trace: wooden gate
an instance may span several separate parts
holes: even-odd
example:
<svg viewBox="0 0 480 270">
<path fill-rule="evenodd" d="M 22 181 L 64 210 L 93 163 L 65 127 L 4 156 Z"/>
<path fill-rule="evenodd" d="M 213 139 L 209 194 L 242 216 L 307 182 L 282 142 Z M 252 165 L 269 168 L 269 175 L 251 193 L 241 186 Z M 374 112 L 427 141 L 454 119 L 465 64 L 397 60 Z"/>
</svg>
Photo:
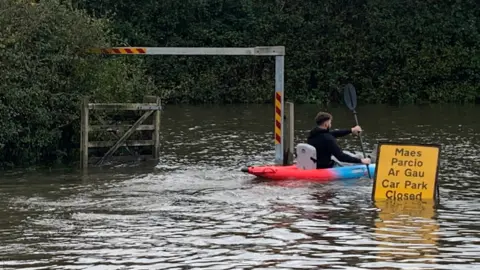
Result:
<svg viewBox="0 0 480 270">
<path fill-rule="evenodd" d="M 115 152 L 122 146 L 132 155 L 136 154 L 128 147 L 147 146 L 152 145 L 152 157 L 157 160 L 159 159 L 160 139 L 160 123 L 162 106 L 160 98 L 155 96 L 146 96 L 143 103 L 89 103 L 88 97 L 84 97 L 81 107 L 81 123 L 80 164 L 81 168 L 88 168 L 89 160 L 89 148 L 99 148 L 110 147 L 108 151 L 96 162 L 97 166 L 101 164 L 106 160 L 112 157 Z M 143 115 L 132 125 L 118 124 L 120 123 L 110 124 L 97 113 L 94 114 L 98 124 L 90 125 L 90 111 L 144 111 Z M 107 130 L 117 141 L 89 141 L 89 133 L 94 132 L 106 132 Z M 151 139 L 147 140 L 127 140 L 135 131 L 152 131 Z M 142 124 L 152 115 L 151 124 Z M 118 134 L 125 131 L 122 136 Z"/>
</svg>

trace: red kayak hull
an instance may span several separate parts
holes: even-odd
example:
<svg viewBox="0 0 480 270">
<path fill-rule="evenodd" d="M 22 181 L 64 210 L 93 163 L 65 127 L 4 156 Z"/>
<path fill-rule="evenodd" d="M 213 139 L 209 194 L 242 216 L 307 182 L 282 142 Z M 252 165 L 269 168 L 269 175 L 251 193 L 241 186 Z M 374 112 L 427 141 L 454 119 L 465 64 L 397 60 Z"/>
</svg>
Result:
<svg viewBox="0 0 480 270">
<path fill-rule="evenodd" d="M 297 168 L 295 165 L 282 166 L 278 165 L 266 165 L 264 166 L 253 166 L 242 169 L 242 171 L 263 178 L 271 180 L 304 180 L 327 181 L 331 181 L 335 180 L 368 177 L 367 167 L 364 165 L 356 165 L 323 169 L 319 169 L 305 170 Z M 375 171 L 375 164 L 370 164 L 369 169 L 372 176 Z"/>
</svg>

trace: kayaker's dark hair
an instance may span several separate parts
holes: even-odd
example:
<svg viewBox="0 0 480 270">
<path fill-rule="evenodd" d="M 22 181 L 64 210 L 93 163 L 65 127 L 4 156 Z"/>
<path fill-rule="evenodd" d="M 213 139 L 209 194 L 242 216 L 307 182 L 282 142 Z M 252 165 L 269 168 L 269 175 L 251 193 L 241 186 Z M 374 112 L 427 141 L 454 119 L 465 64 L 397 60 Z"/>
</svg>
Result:
<svg viewBox="0 0 480 270">
<path fill-rule="evenodd" d="M 332 115 L 326 112 L 320 112 L 316 115 L 315 120 L 315 121 L 317 125 L 321 125 L 325 122 L 331 119 L 332 119 Z"/>
</svg>

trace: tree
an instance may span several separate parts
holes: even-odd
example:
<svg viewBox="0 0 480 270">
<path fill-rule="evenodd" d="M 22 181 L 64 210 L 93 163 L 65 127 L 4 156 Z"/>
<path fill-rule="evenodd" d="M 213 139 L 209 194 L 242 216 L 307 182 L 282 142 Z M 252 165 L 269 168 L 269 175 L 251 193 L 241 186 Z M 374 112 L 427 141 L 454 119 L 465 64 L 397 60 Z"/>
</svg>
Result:
<svg viewBox="0 0 480 270">
<path fill-rule="evenodd" d="M 39 4 L 21 0 L 1 0 L 0 6 L 0 91 L 0 166 L 18 166 L 57 161 L 65 157 L 71 157 L 79 140 L 79 101 L 83 95 L 90 95 L 91 99 L 99 101 L 118 100 L 124 102 L 138 98 L 152 89 L 152 85 L 142 70 L 142 58 L 128 59 L 124 57 L 104 57 L 87 53 L 91 47 L 106 47 L 119 40 L 111 33 L 109 21 L 104 19 L 94 19 L 84 12 L 55 0 L 42 0 Z"/>
</svg>

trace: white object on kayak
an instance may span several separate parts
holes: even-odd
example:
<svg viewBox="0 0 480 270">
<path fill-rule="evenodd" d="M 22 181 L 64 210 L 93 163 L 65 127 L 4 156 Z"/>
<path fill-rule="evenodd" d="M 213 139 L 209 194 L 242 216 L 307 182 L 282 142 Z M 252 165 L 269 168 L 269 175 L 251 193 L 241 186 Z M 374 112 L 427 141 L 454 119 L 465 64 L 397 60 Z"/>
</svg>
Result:
<svg viewBox="0 0 480 270">
<path fill-rule="evenodd" d="M 299 143 L 295 148 L 296 163 L 296 167 L 300 169 L 308 170 L 312 169 L 316 169 L 316 149 L 312 145 L 304 143 Z M 331 159 L 335 162 L 336 166 L 341 167 L 354 165 L 358 165 L 357 164 L 339 161 L 336 157 L 332 155 Z M 353 157 L 356 157 L 360 159 L 364 158 L 361 153 L 354 153 L 343 149 L 343 153 L 344 153 Z M 374 163 L 376 159 L 376 149 L 377 145 L 374 145 L 375 149 L 372 153 L 372 163 Z M 366 155 L 369 156 L 371 155 Z"/>
<path fill-rule="evenodd" d="M 300 169 L 307 170 L 316 169 L 316 151 L 315 147 L 309 144 L 304 143 L 300 143 L 295 147 L 296 155 L 296 167 Z"/>
</svg>

